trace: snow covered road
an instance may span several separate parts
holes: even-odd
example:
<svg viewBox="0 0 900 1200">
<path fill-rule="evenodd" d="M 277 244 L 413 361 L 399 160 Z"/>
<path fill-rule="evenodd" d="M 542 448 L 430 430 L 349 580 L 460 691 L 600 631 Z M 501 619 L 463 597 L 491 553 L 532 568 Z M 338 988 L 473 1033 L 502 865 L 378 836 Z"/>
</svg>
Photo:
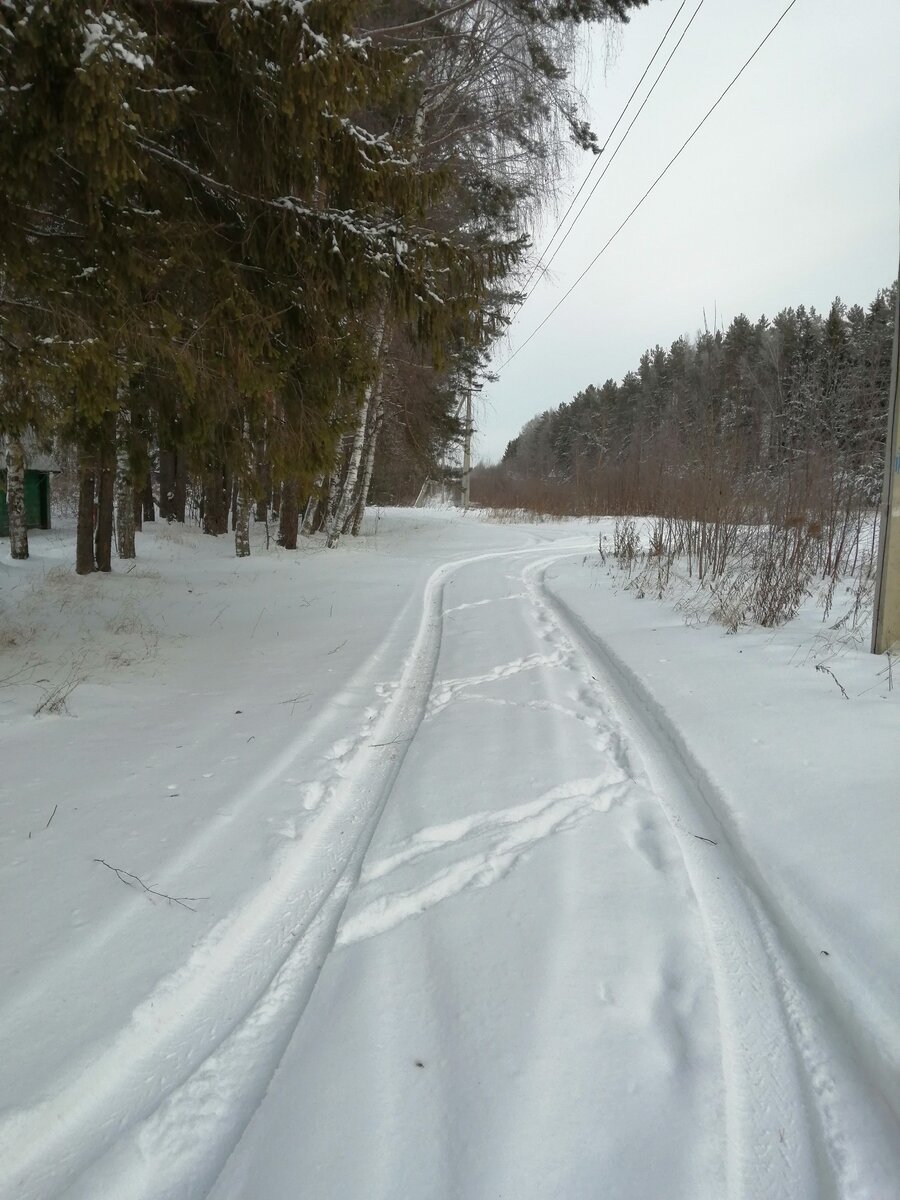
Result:
<svg viewBox="0 0 900 1200">
<path fill-rule="evenodd" d="M 594 1196 L 599 1184 L 615 1195 L 723 1195 L 725 1131 L 719 1116 L 723 1091 L 715 996 L 700 918 L 679 848 L 620 727 L 605 711 L 600 687 L 543 596 L 541 558 L 531 554 L 488 559 L 453 568 L 442 588 L 439 656 L 423 722 L 414 735 L 340 929 L 337 952 L 330 958 L 273 1086 L 212 1195 L 245 1197 L 251 1184 L 265 1195 L 285 1195 L 299 1178 L 314 1196 Z"/>
<path fill-rule="evenodd" d="M 696 761 L 555 585 L 557 571 L 579 564 L 591 545 L 582 536 L 453 557 L 433 571 L 419 592 L 420 611 L 398 621 L 316 719 L 236 795 L 228 816 L 207 838 L 220 860 L 259 802 L 288 782 L 303 782 L 303 806 L 279 825 L 281 844 L 268 873 L 183 953 L 117 1027 L 0 1123 L 0 1196 L 19 1198 L 225 1200 L 441 1198 L 767 1200 L 862 1196 L 890 1200 L 897 1177 L 889 1111 L 865 1100 L 871 1081 L 856 1059 L 842 1065 L 842 1090 L 834 1087 L 835 1046 L 819 1044 L 825 1024 L 809 1007 L 805 977 L 775 931 L 778 918 L 755 887 Z M 98 968 L 114 929 L 87 947 Z M 865 1162 L 847 1134 L 866 1124 Z M 395 678 L 382 677 L 386 662 L 400 666 Z"/>
<path fill-rule="evenodd" d="M 587 1197 L 598 1195 L 690 1197 L 815 1197 L 831 1194 L 828 1154 L 791 1024 L 781 964 L 750 897 L 733 875 L 722 833 L 688 774 L 615 688 L 576 622 L 544 586 L 549 558 L 480 560 L 454 569 L 443 587 L 440 653 L 424 722 L 415 732 L 338 935 L 339 952 L 331 957 L 276 1080 L 213 1195 L 236 1200 L 258 1187 L 266 1196 L 286 1196 L 299 1178 L 317 1196 Z"/>
</svg>

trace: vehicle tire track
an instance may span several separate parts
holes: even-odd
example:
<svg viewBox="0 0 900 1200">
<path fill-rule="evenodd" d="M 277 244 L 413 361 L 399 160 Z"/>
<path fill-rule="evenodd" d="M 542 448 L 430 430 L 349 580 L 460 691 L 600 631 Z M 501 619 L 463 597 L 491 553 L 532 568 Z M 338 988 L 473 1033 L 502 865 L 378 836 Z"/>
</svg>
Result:
<svg viewBox="0 0 900 1200">
<path fill-rule="evenodd" d="M 696 766 L 671 745 L 628 680 L 622 678 L 600 642 L 560 598 L 550 593 L 545 579 L 548 568 L 565 555 L 556 555 L 527 566 L 523 574 L 531 593 L 536 617 L 549 639 L 568 650 L 573 666 L 580 662 L 586 701 L 591 698 L 637 753 L 630 761 L 631 769 L 645 776 L 678 844 L 704 926 L 719 1009 L 726 1102 L 726 1171 L 728 1200 L 794 1200 L 803 1195 L 821 1200 L 835 1195 L 834 1176 L 821 1123 L 811 1097 L 809 1083 L 765 937 L 755 917 L 755 899 L 733 867 L 727 836 L 697 780 Z"/>
<path fill-rule="evenodd" d="M 436 673 L 442 635 L 444 586 L 453 572 L 470 563 L 547 552 L 543 546 L 456 558 L 435 568 L 424 586 L 420 624 L 399 680 L 377 720 L 363 719 L 353 751 L 343 756 L 343 776 L 329 800 L 315 809 L 301 837 L 290 843 L 275 864 L 271 877 L 197 944 L 187 962 L 157 985 L 110 1040 L 91 1049 L 91 1059 L 57 1080 L 52 1092 L 30 1108 L 8 1113 L 0 1123 L 0 1199 L 47 1200 L 51 1197 L 114 1195 L 120 1200 L 182 1200 L 207 1193 L 261 1100 L 334 943 L 348 897 L 359 877 L 362 862 L 410 745 L 425 716 Z M 255 794 L 275 779 L 271 765 L 250 790 Z M 194 1133 L 182 1128 L 187 1111 L 201 1117 Z M 286 769 L 296 756 L 290 749 L 277 762 Z"/>
</svg>

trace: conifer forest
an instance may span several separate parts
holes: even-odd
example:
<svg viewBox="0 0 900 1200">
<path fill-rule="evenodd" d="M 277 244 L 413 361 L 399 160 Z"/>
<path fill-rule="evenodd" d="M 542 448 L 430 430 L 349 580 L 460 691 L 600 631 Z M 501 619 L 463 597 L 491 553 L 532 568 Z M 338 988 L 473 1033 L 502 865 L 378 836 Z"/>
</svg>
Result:
<svg viewBox="0 0 900 1200">
<path fill-rule="evenodd" d="M 300 528 L 325 530 L 329 545 L 359 528 L 381 440 L 426 465 L 460 432 L 459 395 L 502 330 L 528 248 L 529 218 L 542 203 L 568 146 L 598 150 L 569 78 L 579 28 L 590 22 L 623 22 L 648 0 L 468 0 L 447 6 L 424 0 L 138 0 L 96 4 L 73 0 L 5 0 L 0 9 L 0 415 L 15 498 L 25 433 L 75 459 L 78 477 L 77 572 L 109 571 L 112 553 L 134 557 L 134 530 L 150 519 L 196 519 L 211 536 L 233 529 L 237 556 L 249 555 L 249 519 L 277 519 L 279 542 L 293 548 Z M 22 557 L 28 546 L 13 531 L 14 550 Z"/>
<path fill-rule="evenodd" d="M 741 313 L 724 329 L 707 330 L 646 351 L 622 380 L 589 385 L 571 400 L 532 418 L 507 446 L 500 464 L 481 466 L 473 473 L 473 497 L 488 506 L 547 515 L 609 513 L 628 519 L 650 517 L 655 524 L 650 546 L 657 559 L 652 587 L 664 594 L 673 560 L 686 556 L 690 572 L 703 582 L 729 577 L 733 603 L 724 623 L 742 620 L 748 608 L 761 625 L 777 625 L 794 614 L 814 573 L 833 581 L 861 567 L 871 583 L 875 552 L 875 529 L 869 517 L 882 492 L 897 283 L 880 291 L 866 308 L 835 299 L 826 316 L 802 305 L 753 322 Z"/>
</svg>

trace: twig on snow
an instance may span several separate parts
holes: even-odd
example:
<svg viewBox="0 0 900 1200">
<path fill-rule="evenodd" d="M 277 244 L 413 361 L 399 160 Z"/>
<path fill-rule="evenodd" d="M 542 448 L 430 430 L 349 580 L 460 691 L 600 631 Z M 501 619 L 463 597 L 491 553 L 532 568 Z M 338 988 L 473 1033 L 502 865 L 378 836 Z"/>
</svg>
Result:
<svg viewBox="0 0 900 1200">
<path fill-rule="evenodd" d="M 843 686 L 832 671 L 828 667 L 823 664 L 818 664 L 814 667 L 816 671 L 829 675 L 834 681 L 844 698 L 848 700 L 850 697 Z"/>
<path fill-rule="evenodd" d="M 159 891 L 149 886 L 139 877 L 122 869 L 113 866 L 101 858 L 95 858 L 94 861 L 104 866 L 116 874 L 121 881 L 131 888 L 135 885 L 128 880 L 132 880 L 147 893 L 188 909 L 194 912 L 193 903 L 209 899 L 209 897 L 176 897 Z"/>
<path fill-rule="evenodd" d="M 56 803 L 45 826 L 45 830 L 48 829 L 53 819 L 58 808 L 58 803 Z"/>
<path fill-rule="evenodd" d="M 7 686 L 11 685 L 19 680 L 21 676 L 29 670 L 34 670 L 34 664 L 25 663 L 25 664 L 4 676 L 0 677 L 0 686 Z M 48 682 L 42 679 L 33 682 L 39 683 Z"/>
<path fill-rule="evenodd" d="M 718 842 L 705 836 L 692 833 L 692 837 L 693 836 L 698 839 L 713 845 L 718 845 Z"/>
</svg>

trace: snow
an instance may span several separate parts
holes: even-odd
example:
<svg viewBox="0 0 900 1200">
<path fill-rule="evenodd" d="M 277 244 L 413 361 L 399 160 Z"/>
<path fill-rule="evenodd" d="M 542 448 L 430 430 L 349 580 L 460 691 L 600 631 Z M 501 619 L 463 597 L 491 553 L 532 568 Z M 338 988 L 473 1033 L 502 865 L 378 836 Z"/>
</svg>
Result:
<svg viewBox="0 0 900 1200">
<path fill-rule="evenodd" d="M 134 23 L 122 20 L 114 14 L 104 11 L 95 15 L 89 11 L 85 14 L 84 43 L 80 59 L 82 67 L 87 66 L 96 57 L 118 60 L 138 71 L 144 71 L 153 66 L 153 60 L 147 55 L 136 53 L 126 45 L 125 41 L 138 42 L 147 39 L 147 34 Z"/>
<path fill-rule="evenodd" d="M 899 697 L 879 660 L 845 640 L 827 661 L 851 699 L 820 671 L 822 618 L 811 605 L 778 632 L 688 625 L 665 601 L 633 598 L 596 554 L 598 524 L 498 524 L 440 509 L 369 513 L 362 537 L 329 552 L 314 538 L 292 553 L 269 547 L 257 525 L 251 559 L 234 560 L 232 543 L 176 527 L 144 528 L 134 569 L 77 579 L 71 528 L 34 535 L 28 563 L 0 559 L 0 727 L 4 739 L 0 871 L 1 1197 L 159 1198 L 534 1197 L 710 1198 L 889 1197 L 900 1191 L 897 887 Z M 61 685 L 61 711 L 32 714 Z"/>
</svg>

